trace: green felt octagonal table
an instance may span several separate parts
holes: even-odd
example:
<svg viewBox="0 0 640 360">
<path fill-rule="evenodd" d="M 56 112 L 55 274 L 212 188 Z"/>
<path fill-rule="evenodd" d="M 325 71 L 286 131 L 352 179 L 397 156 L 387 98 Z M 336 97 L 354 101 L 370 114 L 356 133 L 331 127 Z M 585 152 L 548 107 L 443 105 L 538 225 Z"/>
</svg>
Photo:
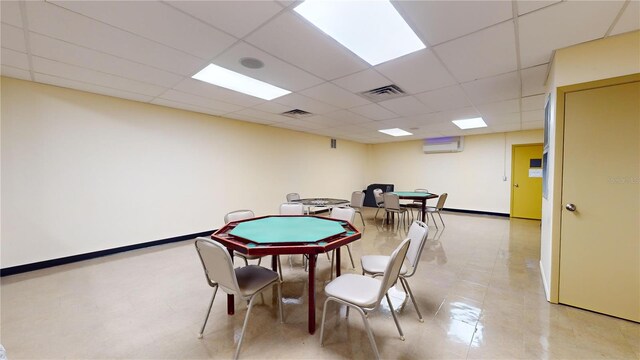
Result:
<svg viewBox="0 0 640 360">
<path fill-rule="evenodd" d="M 399 199 L 416 200 L 421 202 L 421 206 L 422 216 L 421 221 L 425 223 L 426 204 L 427 199 L 437 198 L 439 196 L 434 194 L 423 192 L 418 192 L 400 191 L 396 191 L 391 193 L 398 195 Z"/>
<path fill-rule="evenodd" d="M 361 238 L 361 233 L 349 222 L 315 216 L 278 216 L 274 215 L 260 217 L 226 224 L 212 235 L 212 239 L 225 245 L 232 256 L 234 250 L 247 255 L 272 255 L 272 268 L 275 272 L 277 265 L 277 256 L 287 254 L 303 254 L 309 257 L 309 268 L 308 325 L 309 333 L 313 334 L 315 330 L 315 267 L 317 255 L 329 251 L 336 250 L 336 276 L 340 276 L 340 247 Z M 228 295 L 228 314 L 234 314 L 234 302 L 233 295 Z"/>
</svg>

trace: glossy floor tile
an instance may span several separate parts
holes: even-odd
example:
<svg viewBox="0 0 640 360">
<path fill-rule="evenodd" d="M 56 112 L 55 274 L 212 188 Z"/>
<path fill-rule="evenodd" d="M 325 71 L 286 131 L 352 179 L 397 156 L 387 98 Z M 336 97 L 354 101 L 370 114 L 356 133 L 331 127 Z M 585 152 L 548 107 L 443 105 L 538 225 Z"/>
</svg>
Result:
<svg viewBox="0 0 640 360">
<path fill-rule="evenodd" d="M 425 321 L 420 323 L 414 308 L 400 287 L 390 293 L 406 338 L 401 342 L 386 303 L 368 316 L 381 356 L 390 359 L 640 359 L 640 324 L 546 302 L 539 271 L 540 222 L 536 221 L 444 213 L 445 229 L 430 226 L 429 237 L 416 274 L 409 281 Z M 233 357 L 246 312 L 246 303 L 237 300 L 235 316 L 226 315 L 226 296 L 219 292 L 202 340 L 196 337 L 213 290 L 207 285 L 192 241 L 186 241 L 8 277 L 1 278 L 0 340 L 10 359 L 223 359 Z M 330 281 L 329 262 L 325 256 L 318 257 L 316 313 L 318 329 L 313 336 L 307 333 L 307 274 L 303 269 L 301 256 L 282 256 L 285 281 L 283 285 L 284 325 L 278 322 L 275 292 L 269 289 L 256 303 L 251 314 L 240 357 L 247 359 L 371 359 L 373 355 L 361 316 L 352 310 L 347 318 L 345 308 L 332 302 L 327 311 L 327 327 L 324 347 L 320 347 L 319 330 L 324 299 L 323 287 Z M 373 220 L 374 208 L 365 210 L 366 227 L 362 239 L 351 245 L 357 268 L 351 268 L 345 251 L 342 263 L 343 273 L 360 273 L 358 257 L 367 254 L 389 254 L 407 233 Z"/>
</svg>

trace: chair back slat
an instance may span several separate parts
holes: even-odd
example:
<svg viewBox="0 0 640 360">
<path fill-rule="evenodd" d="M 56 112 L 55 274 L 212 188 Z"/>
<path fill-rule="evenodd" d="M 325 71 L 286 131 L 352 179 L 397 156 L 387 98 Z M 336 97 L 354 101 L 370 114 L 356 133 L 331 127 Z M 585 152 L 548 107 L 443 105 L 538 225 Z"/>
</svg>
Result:
<svg viewBox="0 0 640 360">
<path fill-rule="evenodd" d="M 224 220 L 225 224 L 229 223 L 230 222 L 243 220 L 253 218 L 255 217 L 254 212 L 250 210 L 238 210 L 231 212 L 228 213 L 224 216 Z"/>
<path fill-rule="evenodd" d="M 286 202 L 288 203 L 283 203 L 280 205 L 279 212 L 282 215 L 304 215 L 304 205 L 300 203 L 294 203 Z"/>
<path fill-rule="evenodd" d="M 377 302 L 379 304 L 382 299 L 389 289 L 389 288 L 395 284 L 398 278 L 410 244 L 411 239 L 406 237 L 394 251 L 391 255 L 388 263 L 385 269 Z"/>
<path fill-rule="evenodd" d="M 445 202 L 448 196 L 448 194 L 446 193 L 444 193 L 440 195 L 438 201 L 436 205 L 436 209 L 438 210 L 442 210 L 444 207 Z"/>
<path fill-rule="evenodd" d="M 331 212 L 330 217 L 330 218 L 345 221 L 349 221 L 347 222 L 353 223 L 355 216 L 355 209 L 350 207 L 334 207 Z"/>
<path fill-rule="evenodd" d="M 195 240 L 195 246 L 199 255 L 204 270 L 210 285 L 217 283 L 225 292 L 232 294 L 239 294 L 239 288 L 233 265 L 232 259 L 227 249 L 219 243 L 207 238 L 200 237 Z"/>
<path fill-rule="evenodd" d="M 427 237 L 429 228 L 424 222 L 416 220 L 411 226 L 408 232 L 407 237 L 411 239 L 409 248 L 406 257 L 407 264 L 410 268 L 409 273 L 404 276 L 412 276 L 415 271 L 426 242 Z"/>
</svg>

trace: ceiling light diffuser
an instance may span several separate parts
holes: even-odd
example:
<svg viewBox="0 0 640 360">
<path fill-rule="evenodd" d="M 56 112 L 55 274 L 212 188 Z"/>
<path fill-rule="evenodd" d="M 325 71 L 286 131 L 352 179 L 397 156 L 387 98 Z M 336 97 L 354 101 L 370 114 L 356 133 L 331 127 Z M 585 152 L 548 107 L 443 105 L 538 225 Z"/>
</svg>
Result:
<svg viewBox="0 0 640 360">
<path fill-rule="evenodd" d="M 388 135 L 395 136 L 404 136 L 413 135 L 413 134 L 404 130 L 397 128 L 390 128 L 392 129 L 387 129 L 379 130 L 377 131 L 384 133 Z"/>
<path fill-rule="evenodd" d="M 461 129 L 471 129 L 476 128 L 487 127 L 487 125 L 481 117 L 477 117 L 479 118 L 474 118 L 457 120 L 453 120 L 452 122 Z"/>
<path fill-rule="evenodd" d="M 293 9 L 299 14 L 304 17 L 314 25 L 371 65 L 376 65 L 425 48 L 424 44 L 417 36 L 389 1 L 337 1 L 307 0 Z"/>
<path fill-rule="evenodd" d="M 290 93 L 290 91 L 286 90 L 241 74 L 210 63 L 208 66 L 192 76 L 192 78 L 232 90 L 256 97 L 266 100 L 271 100 Z"/>
</svg>

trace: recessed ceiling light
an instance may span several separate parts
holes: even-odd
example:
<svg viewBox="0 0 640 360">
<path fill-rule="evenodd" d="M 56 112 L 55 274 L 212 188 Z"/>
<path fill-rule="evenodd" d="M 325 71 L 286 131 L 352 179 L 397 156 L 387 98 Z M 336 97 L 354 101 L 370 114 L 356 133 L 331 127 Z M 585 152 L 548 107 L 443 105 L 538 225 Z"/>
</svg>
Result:
<svg viewBox="0 0 640 360">
<path fill-rule="evenodd" d="M 395 136 L 404 136 L 413 135 L 413 134 L 404 130 L 397 128 L 390 128 L 392 129 L 387 129 L 379 130 L 377 131 L 384 133 L 388 135 Z"/>
<path fill-rule="evenodd" d="M 389 1 L 337 1 L 307 0 L 293 9 L 317 27 L 370 64 L 376 65 L 416 51 L 426 47 L 400 15 Z"/>
<path fill-rule="evenodd" d="M 235 72 L 210 63 L 209 65 L 191 77 L 193 78 L 222 87 L 266 100 L 270 100 L 290 93 L 290 91 L 269 84 Z"/>
<path fill-rule="evenodd" d="M 457 120 L 453 120 L 452 122 L 461 129 L 471 129 L 476 128 L 487 127 L 487 125 L 481 117 L 477 117 L 479 118 L 474 118 Z"/>
</svg>

